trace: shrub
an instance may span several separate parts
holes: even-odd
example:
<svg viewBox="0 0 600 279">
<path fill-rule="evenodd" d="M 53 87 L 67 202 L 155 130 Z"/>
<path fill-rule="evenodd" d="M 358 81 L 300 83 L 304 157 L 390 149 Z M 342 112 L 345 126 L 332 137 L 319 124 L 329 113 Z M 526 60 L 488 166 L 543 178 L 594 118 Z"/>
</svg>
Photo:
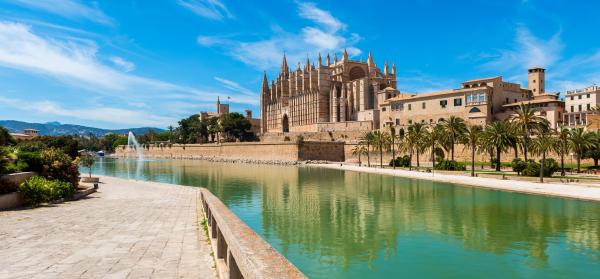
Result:
<svg viewBox="0 0 600 279">
<path fill-rule="evenodd" d="M 78 164 L 77 160 L 73 160 L 65 153 L 58 149 L 51 148 L 44 150 L 40 153 L 43 167 L 40 173 L 43 176 L 51 180 L 58 180 L 67 182 L 71 183 L 75 188 L 78 184 L 79 176 Z"/>
<path fill-rule="evenodd" d="M 24 162 L 20 161 L 17 161 L 13 163 L 9 163 L 5 168 L 5 173 L 15 173 L 24 171 L 28 169 L 28 164 Z"/>
<path fill-rule="evenodd" d="M 442 160 L 436 164 L 435 169 L 438 170 L 452 170 L 450 171 L 458 170 L 462 170 L 462 171 L 466 170 L 466 168 L 464 164 L 457 162 L 453 160 Z"/>
<path fill-rule="evenodd" d="M 525 176 L 539 177 L 540 173 L 540 163 L 536 162 L 532 160 L 528 160 L 526 163 L 526 166 L 522 172 L 522 175 Z M 544 177 L 551 177 L 551 175 L 559 169 L 558 163 L 553 159 L 549 158 L 545 160 L 544 169 Z"/>
<path fill-rule="evenodd" d="M 23 193 L 24 199 L 27 204 L 36 205 L 42 202 L 50 202 L 72 197 L 75 192 L 74 186 L 70 183 L 57 180 L 49 180 L 40 176 L 35 176 L 22 183 L 19 187 L 19 192 Z"/>
<path fill-rule="evenodd" d="M 390 161 L 389 166 L 403 167 L 407 167 L 409 166 L 410 158 L 408 155 L 403 155 L 405 156 L 401 157 L 400 156 L 395 158 Z"/>
<path fill-rule="evenodd" d="M 516 172 L 520 175 L 526 167 L 527 166 L 527 162 L 519 158 L 512 159 L 511 166 L 514 172 Z"/>
<path fill-rule="evenodd" d="M 21 162 L 27 165 L 26 171 L 31 171 L 41 173 L 43 169 L 43 164 L 40 152 L 24 152 L 20 150 L 18 154 L 18 157 L 17 162 Z"/>
<path fill-rule="evenodd" d="M 87 168 L 89 172 L 89 175 L 91 178 L 92 168 L 95 162 L 95 159 L 93 155 L 89 154 L 84 154 L 80 159 L 80 163 L 83 167 Z"/>
</svg>

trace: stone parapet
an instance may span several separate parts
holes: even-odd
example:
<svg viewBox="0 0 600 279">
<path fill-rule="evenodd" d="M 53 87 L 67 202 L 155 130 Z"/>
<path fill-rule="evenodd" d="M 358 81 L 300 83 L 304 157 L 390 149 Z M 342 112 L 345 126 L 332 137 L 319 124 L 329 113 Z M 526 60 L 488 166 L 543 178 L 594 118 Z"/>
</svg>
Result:
<svg viewBox="0 0 600 279">
<path fill-rule="evenodd" d="M 217 270 L 220 278 L 306 278 L 305 275 L 257 234 L 223 204 L 219 199 L 206 189 L 201 189 L 201 199 L 208 226 L 208 232 L 215 257 Z"/>
</svg>

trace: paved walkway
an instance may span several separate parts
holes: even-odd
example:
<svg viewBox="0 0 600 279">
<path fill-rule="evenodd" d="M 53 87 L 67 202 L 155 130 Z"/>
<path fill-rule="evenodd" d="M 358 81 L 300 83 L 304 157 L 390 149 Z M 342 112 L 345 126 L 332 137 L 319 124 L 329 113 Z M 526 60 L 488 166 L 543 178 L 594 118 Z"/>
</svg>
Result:
<svg viewBox="0 0 600 279">
<path fill-rule="evenodd" d="M 202 228 L 198 223 L 199 192 L 196 188 L 154 183 L 136 182 L 103 176 L 99 191 L 81 200 L 32 209 L 0 212 L 0 278 L 215 278 L 214 264 L 209 243 Z"/>
<path fill-rule="evenodd" d="M 532 194 L 561 197 L 593 201 L 600 201 L 600 187 L 575 184 L 538 183 L 534 182 L 509 180 L 504 180 L 491 178 L 473 177 L 468 176 L 434 173 L 436 174 L 396 169 L 384 169 L 364 166 L 332 164 L 316 164 L 313 166 L 342 170 L 362 172 L 397 176 L 443 182 L 453 183 L 505 191 L 518 192 Z"/>
</svg>

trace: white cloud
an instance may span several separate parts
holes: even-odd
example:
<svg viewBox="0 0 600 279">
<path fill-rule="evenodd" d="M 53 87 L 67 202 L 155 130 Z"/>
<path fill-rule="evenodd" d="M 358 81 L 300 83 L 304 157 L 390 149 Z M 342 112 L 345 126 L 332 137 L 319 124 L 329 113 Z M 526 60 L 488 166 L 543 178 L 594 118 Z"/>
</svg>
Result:
<svg viewBox="0 0 600 279">
<path fill-rule="evenodd" d="M 75 19 L 87 19 L 99 23 L 107 25 L 113 25 L 113 20 L 101 11 L 96 2 L 88 2 L 89 5 L 84 4 L 77 0 L 14 0 L 13 3 L 19 5 L 30 8 L 35 9 L 43 10 L 47 12 L 59 15 L 66 18 Z"/>
<path fill-rule="evenodd" d="M 135 68 L 135 64 L 120 57 L 116 56 L 111 56 L 110 59 L 111 63 L 112 61 L 114 65 L 120 68 L 124 71 L 126 72 L 130 72 L 134 70 Z"/>
<path fill-rule="evenodd" d="M 221 83 L 224 87 L 235 92 L 251 96 L 256 96 L 259 95 L 246 88 L 242 86 L 238 83 L 233 81 L 218 77 L 214 77 L 214 79 Z"/>
<path fill-rule="evenodd" d="M 196 14 L 209 19 L 216 20 L 222 20 L 225 18 L 234 18 L 225 5 L 219 0 L 177 0 L 177 3 L 183 7 L 184 7 Z"/>
<path fill-rule="evenodd" d="M 346 25 L 336 18 L 332 16 L 330 12 L 320 9 L 313 3 L 299 3 L 298 6 L 299 15 L 304 18 L 311 20 L 327 28 L 329 32 L 334 33 L 341 29 L 345 29 Z"/>
<path fill-rule="evenodd" d="M 294 67 L 295 62 L 305 61 L 306 55 L 315 57 L 320 51 L 324 57 L 328 52 L 340 51 L 347 47 L 349 55 L 356 56 L 362 53 L 355 45 L 362 39 L 358 34 L 344 32 L 346 25 L 338 19 L 332 16 L 330 12 L 319 9 L 315 4 L 298 2 L 298 8 L 299 16 L 310 21 L 308 25 L 300 28 L 297 32 L 287 32 L 275 24 L 271 29 L 272 33 L 269 38 L 258 40 L 238 40 L 229 36 L 199 36 L 197 40 L 198 44 L 208 47 L 215 47 L 221 49 L 228 55 L 237 60 L 260 69 L 274 69 L 280 66 L 282 54 L 286 54 L 290 67 Z"/>
<path fill-rule="evenodd" d="M 126 125 L 151 126 L 160 127 L 164 127 L 166 123 L 175 123 L 178 119 L 161 116 L 142 110 L 131 110 L 120 108 L 98 106 L 100 107 L 83 107 L 79 106 L 73 107 L 65 107 L 58 103 L 46 100 L 40 101 L 34 101 L 18 99 L 12 99 L 0 97 L 0 105 L 4 105 L 41 116 L 56 118 L 57 117 L 67 117 L 71 119 L 76 119 L 80 120 L 101 122 L 113 124 L 117 122 L 119 126 Z"/>
</svg>

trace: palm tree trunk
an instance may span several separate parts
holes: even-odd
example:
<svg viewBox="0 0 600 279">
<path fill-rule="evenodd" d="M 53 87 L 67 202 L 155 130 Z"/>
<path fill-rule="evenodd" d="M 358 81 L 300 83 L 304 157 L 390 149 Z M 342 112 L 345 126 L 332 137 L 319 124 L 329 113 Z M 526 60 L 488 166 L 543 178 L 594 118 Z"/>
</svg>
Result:
<svg viewBox="0 0 600 279">
<path fill-rule="evenodd" d="M 451 141 L 451 160 L 454 161 L 454 136 L 452 136 Z"/>
<path fill-rule="evenodd" d="M 542 152 L 542 159 L 540 169 L 540 181 L 541 183 L 545 182 L 543 180 L 544 173 L 545 157 L 545 152 Z"/>
<path fill-rule="evenodd" d="M 496 171 L 500 171 L 500 161 L 501 151 L 499 147 L 497 147 L 496 150 Z"/>
<path fill-rule="evenodd" d="M 413 152 L 412 147 L 409 153 L 409 170 L 412 170 L 412 156 Z"/>
<path fill-rule="evenodd" d="M 370 146 L 371 145 L 367 144 L 367 155 L 368 163 L 368 167 L 370 167 Z"/>
<path fill-rule="evenodd" d="M 383 168 L 383 164 L 382 161 L 383 163 L 382 157 L 383 159 L 383 146 L 380 145 L 379 147 L 380 155 L 380 168 Z"/>
<path fill-rule="evenodd" d="M 564 156 L 565 152 L 564 145 L 562 145 L 561 148 L 561 176 L 565 176 L 564 161 Z"/>
<path fill-rule="evenodd" d="M 473 143 L 472 148 L 471 165 L 471 176 L 473 177 L 475 176 L 474 172 L 475 166 L 475 149 L 476 147 Z"/>
<path fill-rule="evenodd" d="M 581 157 L 579 153 L 577 156 L 577 173 L 580 173 L 580 159 Z"/>
<path fill-rule="evenodd" d="M 420 166 L 419 159 L 419 152 L 418 148 L 416 149 L 416 153 L 417 159 L 416 157 L 417 161 L 417 168 L 421 167 Z"/>
<path fill-rule="evenodd" d="M 523 145 L 523 149 L 524 157 L 525 161 L 527 161 L 528 157 L 527 158 L 528 152 L 527 148 L 528 140 L 528 136 L 529 131 L 527 130 L 526 129 L 525 133 Z"/>
<path fill-rule="evenodd" d="M 392 156 L 392 164 L 394 170 L 395 168 L 395 154 L 394 143 L 395 145 L 394 140 L 394 136 L 393 134 L 391 140 Z"/>
<path fill-rule="evenodd" d="M 359 166 L 361 166 L 361 152 L 359 149 L 358 158 L 359 162 Z"/>
</svg>

